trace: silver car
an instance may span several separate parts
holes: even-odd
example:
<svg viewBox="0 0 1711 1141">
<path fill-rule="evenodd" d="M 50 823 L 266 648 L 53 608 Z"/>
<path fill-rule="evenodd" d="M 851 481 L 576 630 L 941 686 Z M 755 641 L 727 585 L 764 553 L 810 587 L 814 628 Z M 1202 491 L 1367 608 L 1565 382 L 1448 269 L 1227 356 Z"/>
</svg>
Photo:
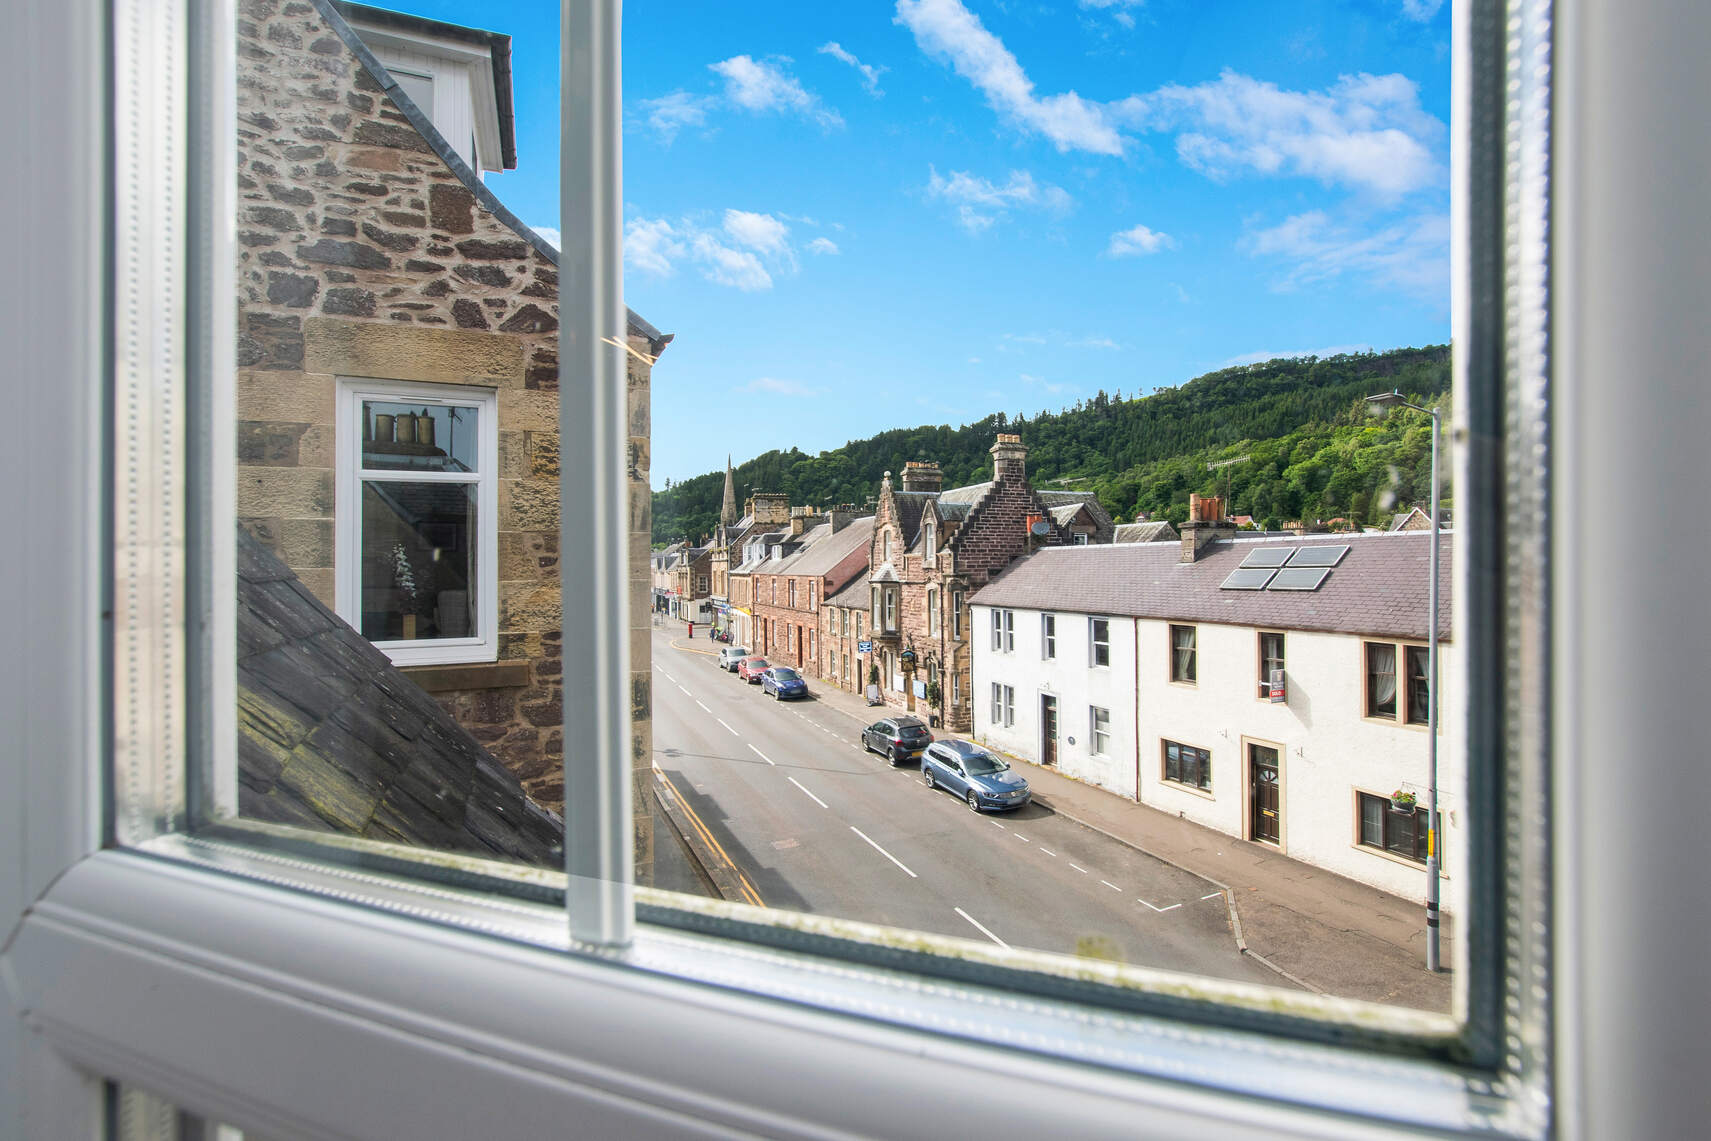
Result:
<svg viewBox="0 0 1711 1141">
<path fill-rule="evenodd" d="M 746 648 L 738 646 L 725 646 L 718 651 L 716 660 L 718 667 L 727 672 L 735 672 L 739 663 L 746 657 L 750 656 L 751 651 Z"/>
</svg>

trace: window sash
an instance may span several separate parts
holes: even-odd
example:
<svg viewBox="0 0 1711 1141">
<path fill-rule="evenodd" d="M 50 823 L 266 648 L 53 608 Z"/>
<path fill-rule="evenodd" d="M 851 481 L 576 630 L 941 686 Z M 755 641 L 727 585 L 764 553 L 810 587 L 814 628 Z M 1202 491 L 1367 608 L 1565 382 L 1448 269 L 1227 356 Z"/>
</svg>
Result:
<svg viewBox="0 0 1711 1141">
<path fill-rule="evenodd" d="M 1055 649 L 1055 615 L 1045 614 L 1042 618 L 1042 659 L 1047 660 L 1054 659 L 1056 655 Z"/>
<path fill-rule="evenodd" d="M 94 66 L 87 57 L 87 48 L 99 42 L 100 36 L 70 34 L 66 35 L 42 34 L 42 27 L 54 32 L 66 32 L 89 31 L 79 22 L 90 20 L 90 6 L 63 5 L 65 11 L 42 14 L 28 12 L 20 14 L 19 19 L 27 21 L 34 34 L 21 34 L 15 38 L 19 43 L 26 44 L 34 49 L 54 53 L 56 59 L 63 59 L 69 56 L 74 62 L 86 67 Z M 88 196 L 83 196 L 63 206 L 64 212 L 75 220 L 87 223 L 83 226 L 52 226 L 52 232 L 70 235 L 83 234 L 100 234 L 99 210 L 91 208 Z M 438 944 L 440 950 L 460 942 L 464 937 L 458 932 L 435 933 L 434 937 L 424 940 L 421 927 L 411 925 L 409 932 L 414 949 L 413 956 L 431 962 L 437 949 L 426 944 Z M 1578 1072 L 1588 1074 L 1589 1082 L 1594 1084 L 1603 1079 L 1605 1073 L 1612 1075 L 1603 1089 L 1607 1093 L 1621 1088 L 1617 1083 L 1621 1079 L 1622 1067 L 1612 1066 L 1607 1070 L 1602 1067 L 1581 1065 L 1573 1068 Z M 70 156 L 75 161 L 78 153 L 75 145 L 102 137 L 99 121 L 83 124 L 94 129 L 74 129 L 55 132 L 69 136 Z M 57 563 L 45 559 L 32 565 L 50 571 L 56 567 L 63 572 L 65 567 L 77 567 L 98 565 L 102 553 L 98 546 L 82 553 L 92 556 L 86 560 L 67 560 Z M 99 506 L 99 494 L 83 495 L 81 502 L 75 504 L 81 510 L 72 512 L 62 512 L 56 517 L 60 520 L 88 518 L 93 519 L 99 517 L 99 511 L 92 509 Z M 181 1021 L 187 1016 L 184 1007 L 181 1003 L 176 1009 L 170 1006 L 161 1006 L 150 1012 L 159 1016 L 151 1019 L 145 1018 L 137 1021 L 151 1021 L 157 1026 L 177 1020 Z M 98 1041 L 104 1036 L 111 1039 L 126 1032 L 126 1027 L 112 1025 L 110 1018 L 105 1026 L 96 1021 L 87 1026 L 89 1041 Z M 136 1043 L 136 1057 L 141 1058 L 148 1056 L 151 1051 L 164 1052 L 170 1048 L 170 1043 L 160 1040 L 163 1036 L 151 1034 L 155 1042 L 141 1041 Z M 63 403 L 63 409 L 69 413 L 65 421 L 82 429 L 87 429 L 89 425 L 81 421 L 77 415 L 79 394 L 71 393 Z M 1055 1091 L 1048 1087 L 1042 1087 L 1036 1095 L 1047 1101 L 1046 1095 L 1055 1092 L 1068 1099 L 1087 1098 L 1085 1091 L 1079 1088 Z M 68 114 L 75 116 L 81 115 L 85 119 L 91 118 L 86 108 L 80 108 L 76 98 L 52 101 L 55 106 L 69 108 Z M 187 1065 L 175 1071 L 169 1066 L 152 1070 L 158 1080 L 167 1082 L 171 1086 L 171 1075 L 178 1073 L 188 1074 L 194 1072 L 193 1068 Z M 1524 13 L 1519 21 L 1521 32 L 1521 47 L 1527 47 L 1525 32 L 1537 33 L 1536 20 Z M 39 657 L 42 662 L 54 661 L 77 660 L 77 655 L 83 652 L 80 648 L 73 647 L 57 657 L 48 652 Z M 321 968 L 332 969 L 336 964 L 337 957 L 320 954 L 312 956 L 306 955 L 299 959 L 299 964 L 314 959 Z M 105 853 L 86 863 L 92 868 L 97 864 L 105 865 L 114 861 L 123 861 L 129 859 L 124 853 Z M 1585 68 L 1590 67 L 1620 68 L 1622 64 L 1597 61 L 1589 61 L 1571 58 L 1573 65 Z M 1568 390 L 1570 412 L 1577 406 L 1572 402 L 1578 398 L 1583 404 L 1591 402 L 1594 398 L 1571 386 Z M 1587 1045 L 1571 1037 L 1566 1048 L 1572 1050 L 1578 1058 L 1588 1052 L 1596 1055 L 1595 1049 L 1589 1051 Z M 219 881 L 211 879 L 205 881 L 196 878 L 194 894 L 217 889 L 220 885 Z M 32 646 L 48 641 L 38 634 L 39 619 L 32 622 L 27 631 Z M 64 83 L 67 93 L 74 95 L 80 72 L 75 68 L 66 68 L 72 78 Z M 203 1090 L 205 1096 L 212 1096 L 206 1092 L 219 1083 L 212 1081 L 197 1086 L 187 1081 L 180 1081 L 179 1088 L 187 1090 L 194 1088 Z M 1669 1045 L 1668 1041 L 1657 1044 L 1645 1043 L 1644 1047 L 1655 1052 L 1655 1056 L 1668 1057 Z M 75 187 L 81 183 L 90 186 L 98 186 L 102 181 L 97 177 L 90 177 L 84 180 L 68 179 L 66 185 L 74 188 L 71 194 L 76 195 Z M 1588 14 L 1570 0 L 1561 6 L 1570 17 L 1584 17 Z M 52 591 L 43 591 L 31 599 L 34 603 L 39 598 L 41 605 L 50 606 L 57 600 Z M 1598 849 L 1619 862 L 1622 845 L 1600 845 Z M 77 445 L 73 436 L 68 438 L 72 446 L 66 450 L 66 455 L 87 459 L 91 452 L 76 449 Z M 234 961 L 240 961 L 254 957 L 255 948 L 234 948 Z M 267 1083 L 264 1079 L 257 1087 L 254 1095 L 257 1099 L 256 1106 L 265 1104 Z M 150 868 L 149 882 L 173 878 L 171 874 L 157 868 Z M 74 628 L 76 609 L 66 608 L 74 621 L 64 625 L 55 633 L 58 640 L 65 640 L 64 630 Z M 1528 94 L 1527 83 L 1531 81 L 1527 73 L 1520 73 L 1523 77 L 1518 98 L 1524 106 Z M 1694 612 L 1689 600 L 1684 598 L 1682 606 L 1673 609 L 1674 614 L 1691 616 Z M 377 1053 L 398 1049 L 397 1042 L 387 1043 L 377 1039 L 375 1043 Z M 1622 454 L 1620 458 L 1642 461 L 1648 459 L 1644 452 L 1631 451 Z M 86 332 L 78 330 L 68 324 L 64 327 L 70 335 L 67 340 L 72 341 L 81 336 L 88 336 Z M 76 492 L 79 488 L 87 492 L 90 488 L 85 484 L 78 484 L 62 498 L 75 500 L 79 498 Z M 80 666 L 79 671 L 84 681 L 98 676 L 98 671 L 92 667 L 85 669 Z M 1648 1130 L 1641 1124 L 1634 1126 L 1638 1131 L 1668 1136 L 1672 1131 L 1666 1129 Z M 1610 996 L 1605 989 L 1595 987 L 1593 998 L 1598 1001 L 1607 1001 Z M 1564 927 L 1572 927 L 1576 921 L 1574 912 L 1570 911 L 1561 918 Z M 45 201 L 41 204 L 48 208 L 41 213 L 41 217 L 54 217 L 55 203 Z M 64 750 L 65 756 L 76 757 L 88 755 L 86 750 L 72 748 Z M 111 1054 L 107 1054 L 105 1063 L 89 1057 L 89 1064 L 115 1066 Z M 329 1118 L 325 1120 L 324 1131 L 331 1132 L 339 1131 L 334 1119 Z M 1639 750 L 1641 758 L 1663 756 L 1664 750 L 1649 751 Z M 1586 275 L 1571 275 L 1570 282 L 1577 282 L 1583 279 L 1598 279 L 1600 275 L 1590 274 Z M 74 248 L 71 258 L 75 259 L 79 250 L 85 249 L 81 239 L 73 238 Z M 1585 569 L 1589 575 L 1602 573 L 1604 568 L 1594 563 Z M 41 926 L 36 919 L 28 920 L 32 939 Z M 1565 945 L 1574 945 L 1573 931 L 1564 931 L 1563 936 Z M 1461 31 L 1459 35 L 1461 51 L 1467 51 L 1466 31 Z M 52 358 L 48 354 L 37 351 L 41 364 L 49 364 Z M 97 832 L 93 826 L 80 831 L 74 830 L 78 835 L 93 835 Z M 347 924 L 352 920 L 348 912 L 341 910 L 340 923 Z M 101 906 L 104 910 L 97 914 L 109 914 L 111 900 L 103 900 Z M 149 988 L 145 987 L 128 993 L 149 997 Z M 28 346 L 31 338 L 21 338 L 7 343 Z M 37 376 L 55 371 L 49 368 L 29 370 Z M 79 584 L 71 584 L 66 587 L 67 594 L 82 588 Z M 91 213 L 90 217 L 77 218 L 79 208 Z M 1596 719 L 1598 715 L 1592 711 L 1576 715 Z M 1490 15 L 1489 9 L 1475 9 L 1475 15 Z M 608 977 L 602 984 L 603 989 L 609 985 L 610 968 L 604 968 Z M 1618 819 L 1630 819 L 1630 814 L 1612 813 Z M 1612 463 L 1609 474 L 1622 472 L 1619 467 Z M 482 945 L 491 951 L 494 942 L 486 939 Z M 98 607 L 91 606 L 83 608 L 89 613 L 98 613 Z M 48 76 L 51 84 L 51 68 L 42 70 L 39 74 Z M 72 794 L 72 798 L 67 802 L 75 805 L 82 802 L 74 798 L 79 794 Z M 42 163 L 26 164 L 32 169 L 42 169 Z M 280 893 L 282 900 L 295 899 L 288 893 Z M 31 517 L 51 518 L 44 509 L 40 514 Z M 1630 977 L 1644 977 L 1644 972 L 1630 972 Z M 1527 141 L 1524 133 L 1521 140 L 1524 155 Z M 72 479 L 88 479 L 87 475 L 80 476 L 73 472 Z M 357 921 L 368 923 L 373 927 L 373 921 L 365 917 Z M 1060 1105 L 1054 1105 L 1054 1111 L 1058 1113 L 1065 1112 Z M 1589 543 L 1584 547 L 1589 553 L 1594 551 L 1594 546 Z M 87 542 L 87 538 L 73 538 L 70 542 Z M 1609 827 L 1608 822 L 1595 822 L 1595 826 Z M 50 575 L 41 575 L 39 581 L 48 582 Z M 29 6 L 45 9 L 57 8 L 62 6 Z M 757 1091 L 755 1095 L 758 1100 L 764 1101 L 764 1095 Z M 21 54 L 15 57 L 20 64 L 26 63 Z M 1688 676 L 1690 670 L 1682 669 L 1679 676 Z M 1578 533 L 1571 532 L 1571 540 L 1579 540 Z M 1618 719 L 1613 717 L 1608 720 L 1612 728 Z M 1607 335 L 1593 329 L 1592 336 Z M 98 433 L 90 433 L 89 439 L 98 439 Z M 1419 1087 L 1414 1085 L 1413 1094 L 1417 1098 Z M 1667 483 L 1667 478 L 1655 481 L 1660 485 Z M 73 736 L 72 730 L 65 730 L 65 737 Z M 214 979 L 215 972 L 209 971 L 208 975 L 210 980 Z M 1669 583 L 1659 583 L 1667 592 Z M 303 1107 L 306 1112 L 313 1111 L 316 1107 Z M 1149 1120 L 1160 1120 L 1164 1111 L 1158 1111 L 1160 1116 Z M 1644 814 L 1635 812 L 1631 818 L 1637 818 Z M 1633 777 L 1629 772 L 1624 778 L 1632 781 Z M 27 69 L 19 66 L 18 71 L 24 74 Z M 85 787 L 93 787 L 94 782 L 86 782 Z M 1640 375 L 1646 375 L 1648 370 L 1640 369 Z M 852 1072 L 846 1067 L 839 1072 L 847 1073 Z M 399 1103 L 398 1108 L 407 1109 L 407 1105 Z M 1303 1132 L 1318 1132 L 1304 1127 Z M 1638 877 L 1634 877 L 1632 883 L 1639 884 Z M 262 993 L 270 995 L 278 992 L 262 991 Z M 43 795 L 32 790 L 31 796 Z M 1270 1127 L 1283 1131 L 1280 1126 L 1272 1125 Z M 95 171 L 84 171 L 85 174 L 94 175 Z M 67 892 L 60 892 L 61 897 L 71 890 L 67 886 Z M 400 954 L 400 960 L 411 956 Z M 38 1011 L 50 1008 L 44 1004 Z M 49 495 L 54 494 L 54 489 L 49 488 Z M 1575 684 L 1581 684 L 1581 679 L 1577 678 Z M 47 455 L 38 448 L 38 454 Z M 1619 481 L 1611 479 L 1612 486 Z M 1605 722 L 1596 722 L 1601 728 Z M 1659 606 L 1660 612 L 1668 608 Z M 286 1010 L 282 1008 L 280 1014 L 286 1014 Z M 32 147 L 38 146 L 32 139 Z M 1642 957 L 1636 951 L 1635 958 Z M 1077 1115 L 1073 1119 L 1084 1120 Z M 187 874 L 184 878 L 195 879 Z M 60 1036 L 54 1035 L 56 1043 Z M 1408 1097 L 1409 1093 L 1404 1093 L 1402 1097 Z M 1477 229 L 1478 221 L 1476 216 L 1475 224 Z M 49 731 L 51 737 L 56 731 Z M 1522 811 L 1521 816 L 1526 817 L 1526 813 Z M 1093 1120 L 1091 1114 L 1086 1120 Z M 1680 96 L 1672 94 L 1672 99 Z M 728 1022 L 724 1028 L 728 1032 Z M 392 1035 L 396 1039 L 402 1035 Z M 70 311 L 77 312 L 73 306 Z M 44 526 L 43 534 L 48 530 Z M 1187 1117 L 1187 1110 L 1182 1113 Z M 290 1107 L 279 1107 L 283 1110 Z M 1623 473 L 1625 477 L 1631 473 Z M 91 471 L 96 469 L 91 465 Z"/>
<path fill-rule="evenodd" d="M 1197 683 L 1197 631 L 1195 627 L 1171 625 L 1170 629 L 1171 645 L 1171 681 L 1192 684 Z"/>
<path fill-rule="evenodd" d="M 1365 643 L 1366 671 L 1366 716 L 1376 718 L 1396 719 L 1396 646 L 1388 643 Z"/>
<path fill-rule="evenodd" d="M 1280 632 L 1267 632 L 1263 631 L 1258 634 L 1259 646 L 1259 662 L 1258 695 L 1261 699 L 1269 698 L 1271 684 L 1270 680 L 1272 671 L 1285 669 L 1285 635 Z"/>
<path fill-rule="evenodd" d="M 1090 665 L 1094 667 L 1108 667 L 1110 663 L 1110 650 L 1109 619 L 1093 618 L 1089 620 L 1090 644 Z"/>
</svg>

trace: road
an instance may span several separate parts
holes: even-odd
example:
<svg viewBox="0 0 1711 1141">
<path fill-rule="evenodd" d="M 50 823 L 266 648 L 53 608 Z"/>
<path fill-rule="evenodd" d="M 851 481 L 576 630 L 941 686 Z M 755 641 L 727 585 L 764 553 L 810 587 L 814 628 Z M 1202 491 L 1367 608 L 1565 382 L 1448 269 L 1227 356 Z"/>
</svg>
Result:
<svg viewBox="0 0 1711 1141">
<path fill-rule="evenodd" d="M 741 872 L 744 895 L 763 905 L 1046 951 L 1081 955 L 1274 986 L 1280 977 L 1239 953 L 1230 928 L 1226 900 L 1215 885 L 1033 804 L 1006 814 L 975 814 L 950 794 L 925 788 L 917 767 L 897 767 L 860 747 L 861 720 L 816 699 L 779 703 L 712 664 L 712 643 L 684 640 L 667 629 L 654 631 L 654 762 Z"/>
</svg>

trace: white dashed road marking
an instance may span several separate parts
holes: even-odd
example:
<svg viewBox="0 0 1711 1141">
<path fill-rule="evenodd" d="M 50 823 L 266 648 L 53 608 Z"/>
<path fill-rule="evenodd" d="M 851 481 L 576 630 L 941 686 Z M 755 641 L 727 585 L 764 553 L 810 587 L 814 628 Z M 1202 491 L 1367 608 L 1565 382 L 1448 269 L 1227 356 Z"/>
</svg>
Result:
<svg viewBox="0 0 1711 1141">
<path fill-rule="evenodd" d="M 1043 847 L 1039 849 L 1042 853 L 1046 855 L 1055 857 L 1055 853 Z"/>
<path fill-rule="evenodd" d="M 1123 891 L 1118 886 L 1109 882 L 1109 881 L 1102 880 L 1099 882 L 1115 891 Z"/>
<path fill-rule="evenodd" d="M 1009 945 L 961 908 L 956 906 L 955 910 L 958 914 L 1002 948 L 1009 949 Z"/>
<path fill-rule="evenodd" d="M 806 795 L 813 800 L 823 808 L 828 808 L 828 805 L 799 782 L 792 777 L 787 777 L 787 779 Z"/>
<path fill-rule="evenodd" d="M 1069 866 L 1075 870 L 1083 874 L 1087 874 L 1087 869 L 1082 868 L 1070 861 Z"/>
<path fill-rule="evenodd" d="M 1213 892 L 1201 897 L 1202 901 L 1219 897 L 1223 894 L 1220 892 Z"/>
<path fill-rule="evenodd" d="M 738 735 L 740 738 L 740 733 L 721 719 L 716 718 L 720 724 L 734 735 Z"/>
<path fill-rule="evenodd" d="M 751 744 L 747 746 L 758 756 L 769 765 L 774 765 L 775 763 L 757 748 Z"/>
<path fill-rule="evenodd" d="M 1002 829 L 1007 827 L 995 820 L 988 819 L 988 821 L 994 825 Z"/>
<path fill-rule="evenodd" d="M 695 703 L 706 712 L 712 715 L 712 710 L 698 699 L 695 699 Z"/>
<path fill-rule="evenodd" d="M 851 829 L 858 836 L 902 870 L 913 878 L 918 878 L 917 874 L 888 852 L 859 829 L 852 825 Z"/>
<path fill-rule="evenodd" d="M 1142 903 L 1157 913 L 1161 913 L 1181 907 L 1180 903 L 1170 905 L 1166 907 L 1158 907 L 1143 899 L 1137 897 L 1137 901 Z"/>
<path fill-rule="evenodd" d="M 690 696 L 693 700 L 693 694 L 680 684 L 674 683 L 677 684 L 677 688 L 687 696 Z"/>
<path fill-rule="evenodd" d="M 676 679 L 674 678 L 668 673 L 662 669 L 658 670 L 666 679 L 674 684 L 677 684 Z"/>
<path fill-rule="evenodd" d="M 1024 842 L 1028 842 L 1026 838 L 1020 834 L 1016 833 L 1012 833 L 1013 837 Z"/>
</svg>

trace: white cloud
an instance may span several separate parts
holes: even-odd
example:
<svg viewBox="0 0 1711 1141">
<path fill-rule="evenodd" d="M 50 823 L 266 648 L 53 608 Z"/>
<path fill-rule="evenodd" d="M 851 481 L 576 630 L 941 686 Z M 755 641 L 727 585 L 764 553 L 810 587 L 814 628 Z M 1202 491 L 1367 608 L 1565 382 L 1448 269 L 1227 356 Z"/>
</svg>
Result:
<svg viewBox="0 0 1711 1141">
<path fill-rule="evenodd" d="M 822 46 L 817 50 L 853 67 L 860 73 L 863 79 L 863 85 L 870 94 L 876 97 L 882 97 L 883 93 L 878 84 L 878 77 L 888 69 L 882 66 L 874 66 L 861 63 L 859 59 L 845 49 L 835 40 Z"/>
<path fill-rule="evenodd" d="M 728 209 L 724 213 L 723 230 L 732 241 L 772 260 L 776 264 L 794 270 L 796 266 L 795 254 L 789 243 L 787 226 L 772 215 Z"/>
<path fill-rule="evenodd" d="M 823 395 L 826 390 L 808 386 L 794 380 L 765 377 L 760 377 L 746 385 L 738 387 L 735 391 L 749 393 L 762 393 L 790 397 L 813 397 Z"/>
<path fill-rule="evenodd" d="M 812 253 L 819 255 L 838 255 L 841 251 L 836 243 L 825 237 L 817 237 L 808 243 L 807 250 Z"/>
<path fill-rule="evenodd" d="M 1244 354 L 1224 360 L 1218 367 L 1223 368 L 1241 365 L 1260 363 L 1276 359 L 1311 357 L 1326 358 L 1346 354 L 1372 352 L 1372 345 L 1358 344 L 1334 345 L 1316 349 L 1289 351 L 1260 351 Z"/>
<path fill-rule="evenodd" d="M 1048 338 L 1038 334 L 1019 334 L 1004 333 L 996 347 L 1002 352 L 1010 352 L 1017 346 L 1031 346 L 1048 344 Z"/>
<path fill-rule="evenodd" d="M 1133 28 L 1135 24 L 1134 18 L 1128 10 L 1143 6 L 1145 0 L 1078 0 L 1080 7 L 1085 10 L 1102 10 L 1109 11 L 1117 22 L 1127 28 Z"/>
<path fill-rule="evenodd" d="M 659 98 L 643 100 L 639 103 L 648 123 L 666 143 L 670 143 L 682 128 L 705 126 L 707 112 L 718 104 L 714 98 L 680 91 Z"/>
<path fill-rule="evenodd" d="M 708 67 L 726 81 L 725 98 L 734 106 L 754 113 L 775 112 L 792 112 L 811 119 L 826 128 L 842 126 L 844 121 L 837 112 L 822 106 L 818 98 L 805 89 L 777 63 L 756 60 L 745 54 L 712 64 Z"/>
<path fill-rule="evenodd" d="M 953 172 L 947 179 L 931 166 L 927 191 L 929 196 L 942 199 L 957 207 L 960 224 L 971 232 L 978 232 L 990 226 L 1010 209 L 1016 207 L 1037 207 L 1055 211 L 1067 210 L 1073 201 L 1063 189 L 1054 185 L 1038 183 L 1029 171 L 1012 171 L 1007 182 L 1001 185 L 965 172 Z"/>
<path fill-rule="evenodd" d="M 691 243 L 691 250 L 701 266 L 703 274 L 708 280 L 744 291 L 760 291 L 772 288 L 772 277 L 754 253 L 725 246 L 709 233 L 703 232 L 695 235 Z"/>
<path fill-rule="evenodd" d="M 533 231 L 556 249 L 562 248 L 561 232 L 557 228 L 541 226 L 530 226 Z"/>
<path fill-rule="evenodd" d="M 1424 214 L 1394 222 L 1368 234 L 1331 221 L 1324 212 L 1314 211 L 1290 217 L 1275 227 L 1257 232 L 1243 240 L 1243 246 L 1252 256 L 1276 258 L 1293 264 L 1277 287 L 1290 290 L 1352 273 L 1379 287 L 1397 289 L 1429 301 L 1447 304 L 1449 292 L 1449 220 L 1444 214 Z"/>
<path fill-rule="evenodd" d="M 1102 337 L 1086 337 L 1076 340 L 1066 342 L 1066 347 L 1074 348 L 1112 350 L 1119 350 L 1123 347 L 1113 339 Z"/>
<path fill-rule="evenodd" d="M 631 268 L 660 276 L 670 276 L 675 270 L 675 262 L 685 256 L 688 250 L 681 236 L 668 221 L 635 218 L 626 225 L 624 240 L 624 260 Z"/>
<path fill-rule="evenodd" d="M 1105 257 L 1116 258 L 1152 254 L 1164 249 L 1174 248 L 1177 242 L 1167 234 L 1154 231 L 1143 224 L 1112 235 L 1105 251 Z"/>
<path fill-rule="evenodd" d="M 977 357 L 968 357 L 968 363 L 972 365 L 981 363 L 981 358 Z"/>
<path fill-rule="evenodd" d="M 1291 91 L 1226 69 L 1217 80 L 1190 87 L 1173 85 L 1111 105 L 1113 117 L 1144 130 L 1177 130 L 1177 154 L 1184 163 L 1214 179 L 1223 180 L 1241 172 L 1308 177 L 1393 198 L 1440 182 L 1444 172 L 1435 152 L 1447 133 L 1442 122 L 1421 109 L 1417 84 L 1401 75 L 1346 75 L 1324 92 Z"/>
<path fill-rule="evenodd" d="M 1428 22 L 1433 18 L 1442 6 L 1443 0 L 1402 0 L 1402 11 L 1407 18 L 1420 22 Z"/>
<path fill-rule="evenodd" d="M 1027 373 L 1020 373 L 1017 378 L 1026 385 L 1033 385 L 1039 382 L 1039 378 Z"/>
<path fill-rule="evenodd" d="M 1179 301 L 1184 304 L 1189 304 L 1192 300 L 1187 291 L 1178 283 L 1172 282 L 1170 285 Z"/>
<path fill-rule="evenodd" d="M 1098 104 L 1083 99 L 1073 91 L 1041 97 L 1013 54 L 958 0 L 897 0 L 895 22 L 909 29 L 923 52 L 948 61 L 956 71 L 983 93 L 994 110 L 1010 117 L 1027 130 L 1045 136 L 1062 152 L 1077 150 L 1109 155 L 1123 154 L 1123 140 Z"/>
</svg>

